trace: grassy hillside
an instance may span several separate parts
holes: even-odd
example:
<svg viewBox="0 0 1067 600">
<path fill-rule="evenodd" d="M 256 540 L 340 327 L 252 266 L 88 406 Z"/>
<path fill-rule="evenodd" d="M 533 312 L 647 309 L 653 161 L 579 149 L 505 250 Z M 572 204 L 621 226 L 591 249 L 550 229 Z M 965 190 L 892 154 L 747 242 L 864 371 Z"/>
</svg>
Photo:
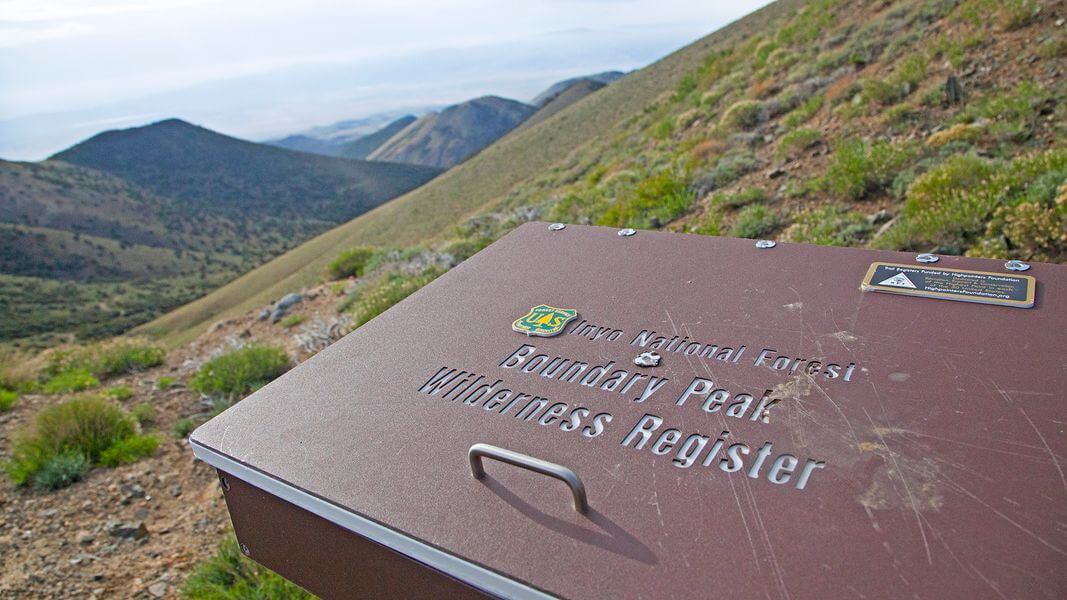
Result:
<svg viewBox="0 0 1067 600">
<path fill-rule="evenodd" d="M 187 340 L 222 316 L 235 315 L 285 293 L 316 282 L 328 263 L 341 248 L 360 245 L 412 245 L 450 235 L 455 226 L 506 195 L 517 185 L 545 171 L 606 130 L 640 112 L 663 91 L 676 85 L 714 45 L 727 45 L 739 40 L 770 16 L 786 9 L 786 5 L 774 4 L 653 64 L 616 82 L 589 99 L 529 130 L 509 134 L 488 148 L 424 186 L 317 237 L 223 287 L 146 325 L 141 330 L 166 337 L 169 344 Z"/>
<path fill-rule="evenodd" d="M 418 166 L 374 163 L 296 152 L 228 137 L 176 119 L 171 119 L 143 127 L 104 132 L 55 155 L 54 159 L 110 173 L 161 195 L 177 199 L 204 212 L 242 219 L 251 215 L 323 223 L 340 223 L 431 179 L 438 173 L 436 169 Z"/>
<path fill-rule="evenodd" d="M 516 101 L 492 96 L 486 96 L 448 107 L 440 112 L 427 114 L 417 120 L 383 143 L 367 157 L 372 160 L 425 165 L 443 168 L 448 168 L 465 160 L 501 137 L 535 112 L 535 107 Z"/>
<path fill-rule="evenodd" d="M 535 113 L 520 125 L 518 129 L 525 129 L 533 126 L 561 111 L 578 101 L 608 85 L 592 79 L 578 79 L 542 104 Z"/>
<path fill-rule="evenodd" d="M 153 322 L 146 330 L 180 342 L 222 315 L 231 315 L 318 280 L 326 263 L 340 249 L 357 245 L 446 247 L 453 240 L 475 241 L 493 239 L 517 223 L 534 218 L 844 245 L 859 245 L 1062 261 L 1067 192 L 1064 188 L 1064 44 L 1050 5 L 1026 1 L 1004 4 L 981 0 L 894 3 L 833 0 L 807 4 L 778 2 L 610 86 L 529 129 L 516 131 L 431 183 L 315 239 L 212 294 Z"/>
</svg>

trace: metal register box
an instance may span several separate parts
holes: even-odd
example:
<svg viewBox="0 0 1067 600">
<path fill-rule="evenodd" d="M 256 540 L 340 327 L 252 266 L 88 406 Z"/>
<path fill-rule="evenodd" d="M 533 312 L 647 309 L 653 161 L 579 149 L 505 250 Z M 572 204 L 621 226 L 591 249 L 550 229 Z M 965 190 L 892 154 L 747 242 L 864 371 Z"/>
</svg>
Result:
<svg viewBox="0 0 1067 600">
<path fill-rule="evenodd" d="M 520 228 L 284 376 L 199 428 L 190 439 L 196 456 L 218 468 L 238 540 L 247 555 L 324 597 L 816 598 L 1063 598 L 1067 593 L 1067 409 L 1067 267 L 1037 263 L 1024 274 L 1008 272 L 1001 261 L 948 257 L 923 266 L 910 254 L 785 244 L 759 249 L 753 241 L 641 231 L 627 237 L 613 229 L 531 223 Z M 909 266 L 981 272 L 1005 288 L 1029 286 L 1031 308 L 882 293 L 875 286 L 906 288 L 918 278 Z M 893 264 L 893 280 L 863 282 L 875 263 Z"/>
</svg>

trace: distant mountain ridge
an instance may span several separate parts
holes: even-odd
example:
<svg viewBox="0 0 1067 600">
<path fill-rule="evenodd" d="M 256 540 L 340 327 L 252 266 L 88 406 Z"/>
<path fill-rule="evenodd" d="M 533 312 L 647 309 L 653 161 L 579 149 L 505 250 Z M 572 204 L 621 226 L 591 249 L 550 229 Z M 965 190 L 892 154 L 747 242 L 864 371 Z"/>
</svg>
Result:
<svg viewBox="0 0 1067 600">
<path fill-rule="evenodd" d="M 494 96 L 485 96 L 445 108 L 442 112 L 424 115 L 384 143 L 368 156 L 370 160 L 387 161 L 447 168 L 463 161 L 495 141 L 522 122 L 536 111 L 534 107 L 517 101 Z"/>
<path fill-rule="evenodd" d="M 390 123 L 384 127 L 376 131 L 340 145 L 337 154 L 348 158 L 363 159 L 367 157 L 388 140 L 411 124 L 416 121 L 416 117 L 412 115 L 407 115 Z"/>
<path fill-rule="evenodd" d="M 537 108 L 541 108 L 575 84 L 584 81 L 590 81 L 604 85 L 608 85 L 626 75 L 620 71 L 608 71 L 590 75 L 571 78 L 557 82 L 533 98 L 529 103 Z"/>
<path fill-rule="evenodd" d="M 422 166 L 385 164 L 328 157 L 283 149 L 233 138 L 177 119 L 170 119 L 142 127 L 104 132 L 55 155 L 53 159 L 110 173 L 159 194 L 192 203 L 211 213 L 242 217 L 251 215 L 333 222 L 342 222 L 433 178 L 440 171 Z"/>
<path fill-rule="evenodd" d="M 175 118 L 138 128 L 104 132 L 38 163 L 0 162 L 0 307 L 7 316 L 0 325 L 0 339 L 33 336 L 42 338 L 62 332 L 87 337 L 116 334 L 198 296 L 311 237 L 432 179 L 440 170 L 423 166 L 377 163 L 298 152 L 232 138 Z"/>
</svg>

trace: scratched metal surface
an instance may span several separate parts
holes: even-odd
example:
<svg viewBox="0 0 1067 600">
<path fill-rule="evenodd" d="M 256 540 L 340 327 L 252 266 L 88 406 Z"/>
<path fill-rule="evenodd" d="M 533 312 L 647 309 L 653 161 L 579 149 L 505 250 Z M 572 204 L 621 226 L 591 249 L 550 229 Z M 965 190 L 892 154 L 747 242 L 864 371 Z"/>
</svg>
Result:
<svg viewBox="0 0 1067 600">
<path fill-rule="evenodd" d="M 1067 267 L 1035 264 L 1029 273 L 1039 280 L 1035 309 L 1021 309 L 862 292 L 859 284 L 871 261 L 911 262 L 910 254 L 783 244 L 761 251 L 751 241 L 645 232 L 622 238 L 613 229 L 573 226 L 554 232 L 538 223 L 525 225 L 341 341 L 198 429 L 194 440 L 407 534 L 547 591 L 567 597 L 968 598 L 1063 598 L 1067 593 L 1067 499 L 1064 389 L 1067 383 Z M 573 335 L 531 340 L 541 352 L 627 368 L 638 351 L 627 344 L 641 328 L 748 346 L 743 363 L 730 365 L 664 352 L 661 366 L 646 370 L 670 381 L 647 401 L 502 369 L 496 366 L 529 338 L 510 330 L 511 322 L 540 303 L 578 309 L 580 319 L 625 330 L 620 341 L 596 343 Z M 666 457 L 621 446 L 630 427 L 646 413 L 662 416 L 665 427 L 715 436 L 727 428 L 737 440 L 827 462 L 802 489 L 758 479 L 709 467 L 678 468 Z M 445 365 L 505 380 L 509 388 L 613 414 L 605 433 L 593 439 L 417 393 L 419 386 Z M 585 481 L 592 510 L 586 517 L 574 512 L 561 482 L 490 461 L 484 483 L 470 477 L 465 453 L 476 441 L 493 444 L 570 467 Z M 694 376 L 707 376 L 733 393 L 775 389 L 784 399 L 768 411 L 768 423 L 741 420 L 673 403 Z M 850 383 L 782 373 L 750 365 L 763 346 L 794 356 L 854 361 L 860 366 Z M 999 261 L 945 257 L 938 266 L 1000 271 Z"/>
</svg>

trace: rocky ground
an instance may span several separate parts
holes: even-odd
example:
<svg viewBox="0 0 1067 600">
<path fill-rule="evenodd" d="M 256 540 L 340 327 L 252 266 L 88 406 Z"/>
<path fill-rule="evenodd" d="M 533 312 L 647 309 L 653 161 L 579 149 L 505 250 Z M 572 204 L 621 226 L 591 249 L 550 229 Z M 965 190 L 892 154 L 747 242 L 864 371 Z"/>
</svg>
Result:
<svg viewBox="0 0 1067 600">
<path fill-rule="evenodd" d="M 205 419 L 209 407 L 182 383 L 206 360 L 231 348 L 255 342 L 284 347 L 294 363 L 304 360 L 342 332 L 335 307 L 346 284 L 333 284 L 304 291 L 301 302 L 287 312 L 307 317 L 303 323 L 288 328 L 260 317 L 260 310 L 217 324 L 193 343 L 169 353 L 164 366 L 108 381 L 101 387 L 127 386 L 134 395 L 120 403 L 127 408 L 146 402 L 156 407 L 156 420 L 144 428 L 159 435 L 162 441 L 155 456 L 116 469 L 96 468 L 82 481 L 62 490 L 46 492 L 14 487 L 5 477 L 0 484 L 0 597 L 53 598 L 165 598 L 178 596 L 182 582 L 197 562 L 211 555 L 229 527 L 228 513 L 213 469 L 194 459 L 187 441 L 173 433 L 175 423 L 184 418 Z M 42 408 L 71 396 L 30 395 L 22 397 L 11 411 L 0 414 L 0 462 L 9 456 L 11 438 Z M 167 391 L 158 388 L 162 377 L 172 377 L 177 383 Z"/>
</svg>

